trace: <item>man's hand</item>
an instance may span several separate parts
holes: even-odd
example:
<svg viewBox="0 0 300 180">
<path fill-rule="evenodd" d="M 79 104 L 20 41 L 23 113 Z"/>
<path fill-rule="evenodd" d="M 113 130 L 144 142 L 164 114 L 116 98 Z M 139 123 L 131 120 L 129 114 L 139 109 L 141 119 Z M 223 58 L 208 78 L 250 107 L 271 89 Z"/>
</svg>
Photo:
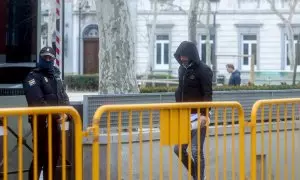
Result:
<svg viewBox="0 0 300 180">
<path fill-rule="evenodd" d="M 68 117 L 66 114 L 60 114 L 60 117 L 57 121 L 60 125 L 63 121 L 64 119 L 66 121 Z"/>
<path fill-rule="evenodd" d="M 200 117 L 200 126 L 201 128 L 209 125 L 210 123 L 210 118 L 202 115 Z"/>
</svg>

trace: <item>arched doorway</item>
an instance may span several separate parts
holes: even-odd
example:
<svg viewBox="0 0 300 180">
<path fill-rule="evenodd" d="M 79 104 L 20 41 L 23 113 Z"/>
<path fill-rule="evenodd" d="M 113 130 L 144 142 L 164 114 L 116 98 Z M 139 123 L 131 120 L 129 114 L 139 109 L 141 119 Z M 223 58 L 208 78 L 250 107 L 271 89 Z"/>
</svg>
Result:
<svg viewBox="0 0 300 180">
<path fill-rule="evenodd" d="M 86 27 L 83 32 L 83 47 L 84 51 L 83 56 L 84 54 L 83 60 L 84 64 L 83 71 L 84 74 L 95 74 L 99 72 L 99 59 L 98 55 L 99 51 L 99 37 L 98 26 L 93 24 Z"/>
</svg>

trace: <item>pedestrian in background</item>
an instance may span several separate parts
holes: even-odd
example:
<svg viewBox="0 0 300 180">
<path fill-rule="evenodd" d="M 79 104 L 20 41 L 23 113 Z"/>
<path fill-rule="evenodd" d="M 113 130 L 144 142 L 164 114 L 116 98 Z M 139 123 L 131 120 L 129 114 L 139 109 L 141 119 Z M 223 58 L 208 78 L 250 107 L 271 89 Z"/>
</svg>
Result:
<svg viewBox="0 0 300 180">
<path fill-rule="evenodd" d="M 236 71 L 235 68 L 233 64 L 227 64 L 226 66 L 227 72 L 231 74 L 230 78 L 229 79 L 228 85 L 231 86 L 240 86 L 241 82 L 241 78 L 240 73 L 237 69 Z"/>
</svg>

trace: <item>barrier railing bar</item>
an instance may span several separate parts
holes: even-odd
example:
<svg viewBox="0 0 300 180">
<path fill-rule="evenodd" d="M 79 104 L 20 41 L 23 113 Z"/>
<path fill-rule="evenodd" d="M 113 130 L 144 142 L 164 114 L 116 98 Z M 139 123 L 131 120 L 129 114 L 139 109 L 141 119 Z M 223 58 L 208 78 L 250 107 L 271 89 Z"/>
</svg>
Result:
<svg viewBox="0 0 300 180">
<path fill-rule="evenodd" d="M 235 153 L 236 152 L 232 151 L 232 180 L 235 180 Z M 235 120 L 235 110 L 236 109 L 232 108 L 231 116 L 233 125 Z M 236 139 L 232 138 L 232 149 L 235 149 L 235 140 Z M 232 136 L 233 138 L 235 134 L 234 127 L 235 126 L 232 126 Z"/>
<path fill-rule="evenodd" d="M 292 180 L 295 180 L 295 105 L 293 102 L 292 107 Z"/>
<path fill-rule="evenodd" d="M 38 147 L 37 143 L 38 139 L 37 130 L 37 116 L 35 113 L 33 120 L 33 144 L 34 144 L 33 159 L 34 168 L 33 172 L 34 180 L 37 180 L 38 178 Z"/>
<path fill-rule="evenodd" d="M 18 175 L 18 179 L 21 180 L 23 179 L 23 170 L 22 172 L 23 166 L 23 153 L 22 142 L 23 141 L 22 138 L 23 131 L 22 133 L 23 128 L 22 123 L 22 118 L 23 117 L 19 116 L 18 121 L 18 132 L 20 135 L 18 139 L 18 171 L 19 171 Z"/>
<path fill-rule="evenodd" d="M 150 111 L 149 119 L 150 123 L 150 134 L 149 132 L 150 140 L 150 155 L 149 168 L 150 166 L 149 174 L 149 178 L 150 180 L 154 178 L 152 177 L 153 171 L 153 150 L 152 152 L 153 146 L 153 112 L 151 109 Z"/>
<path fill-rule="evenodd" d="M 3 123 L 4 132 L 3 139 L 3 155 L 4 163 L 3 167 L 4 175 L 4 180 L 7 180 L 8 178 L 7 171 L 8 173 L 8 156 L 7 158 L 8 152 L 8 142 L 7 135 L 8 137 L 7 126 L 7 116 L 4 116 Z"/>
<path fill-rule="evenodd" d="M 53 155 L 52 148 L 53 150 L 52 135 L 52 120 L 53 122 L 52 115 L 50 114 L 48 114 L 47 124 L 48 126 L 48 176 L 49 180 L 53 180 L 53 170 L 52 166 L 53 162 L 52 161 Z"/>
<path fill-rule="evenodd" d="M 111 112 L 108 112 L 107 115 L 107 127 L 108 131 L 107 134 L 108 132 L 107 141 L 107 165 L 106 169 L 107 171 L 106 176 L 107 178 L 105 179 L 110 180 L 111 176 L 111 146 L 110 131 L 111 116 Z M 130 161 L 131 161 L 130 157 L 129 160 Z"/>
<path fill-rule="evenodd" d="M 140 165 L 139 169 L 140 175 L 140 180 L 144 179 L 143 178 L 143 165 L 142 167 L 143 163 L 143 143 L 142 145 L 143 139 L 142 129 L 143 127 L 143 112 L 139 112 L 139 122 L 140 120 L 139 129 L 140 127 L 139 132 L 139 137 L 140 153 L 139 151 L 140 155 L 139 153 L 140 157 Z"/>
<path fill-rule="evenodd" d="M 191 158 L 189 157 L 188 160 L 188 180 L 191 180 L 192 169 L 191 162 L 192 164 L 191 159 Z M 189 155 L 190 157 L 192 154 L 192 150 L 191 146 L 192 146 L 191 134 L 189 131 L 188 142 L 189 147 L 188 150 Z M 182 110 L 179 110 L 180 115 L 180 119 L 181 119 L 184 117 L 184 113 L 183 115 Z M 188 112 L 191 112 L 191 110 L 189 107 Z M 190 117 L 189 118 L 190 120 Z"/>
<path fill-rule="evenodd" d="M 173 180 L 173 172 L 172 174 L 173 170 L 173 162 L 172 157 L 173 159 L 172 153 L 173 155 L 173 150 L 171 146 L 169 148 L 169 180 Z M 178 159 L 179 167 L 179 168 L 181 167 L 182 169 L 182 166 L 181 161 L 182 155 L 181 158 Z M 173 119 L 174 117 L 173 118 L 173 113 L 169 113 L 170 118 L 168 119 Z M 179 145 L 179 151 L 181 155 L 181 145 Z M 180 177 L 182 177 L 181 175 Z"/>
<path fill-rule="evenodd" d="M 129 179 L 132 180 L 133 178 L 132 171 L 133 173 L 133 155 L 132 155 L 133 153 L 132 140 L 133 142 L 132 137 L 132 111 L 129 111 L 129 162 L 128 160 L 129 166 Z"/>
<path fill-rule="evenodd" d="M 272 138 L 272 134 L 271 136 L 272 130 L 272 116 L 273 106 L 271 105 L 269 105 L 269 142 L 268 146 L 269 152 L 268 162 L 269 160 L 268 167 L 268 179 L 271 180 L 272 176 L 272 169 L 271 165 L 272 161 L 272 140 L 271 142 Z"/>
<path fill-rule="evenodd" d="M 121 152 L 122 146 L 122 141 L 121 137 L 122 131 L 122 116 L 121 112 L 118 112 L 118 162 L 121 162 L 122 160 L 122 150 Z M 121 180 L 122 178 L 122 168 L 121 163 L 118 163 L 118 180 Z"/>
<path fill-rule="evenodd" d="M 245 117 L 243 108 L 240 106 L 234 108 L 238 108 L 238 118 L 240 126 L 239 129 L 239 149 L 240 167 L 239 169 L 240 179 L 245 179 L 245 173 L 246 175 L 245 168 L 246 168 L 245 165 L 245 122 L 244 117 Z"/>
<path fill-rule="evenodd" d="M 62 180 L 66 180 L 66 137 L 65 124 L 65 120 L 67 119 L 63 118 L 62 121 Z"/>
<path fill-rule="evenodd" d="M 280 158 L 279 160 L 279 153 L 280 155 L 279 150 L 280 147 L 279 142 L 280 142 L 279 139 L 280 141 L 279 136 L 279 131 L 280 115 L 280 107 L 281 106 L 277 105 L 277 115 L 276 113 L 277 118 L 276 129 L 277 127 L 276 138 L 277 143 L 276 150 L 276 162 L 279 162 Z M 276 163 L 276 179 L 279 180 L 280 170 L 279 164 L 281 163 Z"/>
<path fill-rule="evenodd" d="M 200 159 L 200 153 L 198 153 L 197 156 L 198 156 L 197 159 L 197 169 L 198 179 L 196 180 L 200 180 L 200 170 L 201 166 Z M 198 142 L 202 142 L 201 141 L 200 137 L 201 139 L 200 133 L 201 135 L 201 123 L 198 123 L 197 126 L 198 131 L 197 132 L 197 138 Z M 197 143 L 197 152 L 200 152 L 200 143 Z M 199 120 L 200 118 L 200 109 L 197 109 L 197 114 Z M 206 111 L 207 113 L 207 108 Z"/>
<path fill-rule="evenodd" d="M 223 149 L 224 147 L 223 151 L 224 149 L 224 154 L 223 169 L 223 180 L 226 180 L 227 178 L 226 170 L 227 162 L 226 152 L 227 142 L 226 133 L 228 132 L 226 132 L 227 116 L 227 112 L 226 108 L 224 108 L 223 112 L 224 126 L 223 124 L 224 132 L 224 142 L 223 147 L 224 145 Z"/>
<path fill-rule="evenodd" d="M 218 171 L 219 167 L 219 161 L 217 153 L 215 156 L 216 157 L 215 162 L 216 163 L 215 168 L 216 174 L 215 172 L 216 176 L 216 180 L 220 179 L 219 178 L 219 169 Z M 215 143 L 215 145 L 217 150 L 219 149 L 218 136 L 218 126 L 216 122 L 215 124 L 215 138 L 214 136 L 215 140 L 216 145 Z M 219 114 L 218 112 L 218 108 L 213 109 L 215 110 L 215 121 L 219 120 L 218 119 Z"/>
<path fill-rule="evenodd" d="M 288 172 L 287 167 L 288 165 L 287 158 L 288 160 L 287 155 L 287 104 L 284 104 L 284 175 L 285 179 L 288 179 Z"/>
<path fill-rule="evenodd" d="M 209 152 L 208 154 L 209 150 L 209 143 L 210 145 L 209 136 L 209 126 L 206 126 L 206 133 L 205 137 L 206 135 L 205 139 L 207 140 L 206 143 L 206 148 L 205 152 L 206 150 L 205 161 L 206 165 L 204 166 L 209 167 Z M 205 171 L 207 172 L 205 172 L 207 179 L 210 179 L 210 173 L 209 168 L 205 168 Z M 206 113 L 208 116 L 208 109 L 206 109 Z"/>
</svg>

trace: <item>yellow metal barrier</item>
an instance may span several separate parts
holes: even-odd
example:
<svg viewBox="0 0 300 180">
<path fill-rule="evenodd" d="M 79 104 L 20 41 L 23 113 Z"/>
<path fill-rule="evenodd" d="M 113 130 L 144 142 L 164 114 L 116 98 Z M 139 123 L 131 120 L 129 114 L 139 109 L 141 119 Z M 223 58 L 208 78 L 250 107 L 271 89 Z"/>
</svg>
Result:
<svg viewBox="0 0 300 180">
<path fill-rule="evenodd" d="M 294 164 L 299 154 L 296 156 L 295 154 L 299 148 L 299 145 L 295 144 L 296 132 L 299 134 L 299 125 L 296 120 L 299 118 L 299 110 L 300 98 L 292 98 L 290 99 L 283 99 L 261 100 L 256 102 L 253 106 L 251 116 L 251 123 L 249 124 L 251 128 L 251 180 L 258 179 L 266 179 L 270 180 L 289 179 L 293 180 L 300 175 L 299 171 L 295 171 L 295 166 L 299 168 L 300 163 Z M 259 133 L 261 137 L 260 142 L 256 139 Z M 266 132 L 269 136 L 263 136 Z"/>
<path fill-rule="evenodd" d="M 236 179 L 245 180 L 245 171 L 244 112 L 242 106 L 237 102 L 203 102 L 199 103 L 177 103 L 155 104 L 108 105 L 102 106 L 95 112 L 93 119 L 93 126 L 88 130 L 93 131 L 92 160 L 92 179 L 95 180 L 103 179 L 110 180 L 112 175 L 117 174 L 117 179 L 161 179 L 172 179 L 178 174 L 179 179 L 191 179 L 192 163 L 198 164 L 195 170 L 199 176 L 202 162 L 200 164 L 200 143 L 196 144 L 197 152 L 197 156 L 193 156 L 195 151 L 195 148 L 188 148 L 188 154 L 192 155 L 193 159 L 197 157 L 196 163 L 189 157 L 187 171 L 183 171 L 181 162 L 185 153 L 184 149 L 182 149 L 184 144 L 191 144 L 192 140 L 191 127 L 191 109 L 196 109 L 198 119 L 200 119 L 200 109 L 206 109 L 207 115 L 210 107 L 212 111 L 211 122 L 220 122 L 221 124 L 216 123 L 212 126 L 204 126 L 204 128 L 200 128 L 200 122 L 197 126 L 197 141 L 202 139 L 201 131 L 204 131 L 205 143 L 204 153 L 205 159 L 205 173 L 206 179 Z M 178 161 L 172 162 L 175 157 L 172 146 L 177 144 L 179 148 L 179 156 Z M 107 144 L 106 151 L 106 155 L 99 157 L 99 150 L 104 151 L 99 147 L 101 142 Z M 158 111 L 160 122 L 157 129 L 153 123 L 154 115 Z M 105 114 L 107 123 L 106 128 L 99 128 L 100 120 Z M 106 167 L 104 167 L 106 175 L 101 175 L 102 170 L 99 161 L 103 163 L 102 158 L 106 158 Z M 125 116 L 128 120 L 128 126 L 123 126 L 125 117 L 124 112 L 129 114 Z M 113 144 L 116 144 L 117 153 L 111 154 Z M 111 166 L 113 165 L 112 158 L 117 159 L 115 163 L 116 167 L 112 170 Z M 213 139 L 215 148 L 210 148 L 210 139 Z M 177 170 L 173 171 L 173 166 L 179 166 Z M 134 123 L 134 114 L 138 122 Z M 227 155 L 231 155 L 231 159 L 227 160 Z M 115 118 L 116 123 L 112 124 L 113 118 Z M 216 166 L 209 165 L 212 161 Z M 145 121 L 149 122 L 145 128 Z M 128 132 L 124 132 L 123 129 L 128 129 Z M 148 170 L 148 176 L 144 170 Z M 167 173 L 163 170 L 168 168 Z M 145 119 L 143 115 L 148 114 Z M 163 155 L 168 152 L 168 156 Z M 159 137 L 156 136 L 158 131 Z M 145 136 L 149 133 L 149 137 Z M 235 144 L 238 140 L 238 145 Z M 159 144 L 156 142 L 160 140 Z"/>
<path fill-rule="evenodd" d="M 22 146 L 23 138 L 23 122 L 22 116 L 33 115 L 33 143 L 34 175 L 34 179 L 37 180 L 38 178 L 38 163 L 37 159 L 38 153 L 38 149 L 43 148 L 38 146 L 37 142 L 39 134 L 37 134 L 38 126 L 37 128 L 38 115 L 47 115 L 48 133 L 48 155 L 49 159 L 48 163 L 49 171 L 48 177 L 50 180 L 53 179 L 53 171 L 56 169 L 52 169 L 52 146 L 53 148 L 52 139 L 52 116 L 49 114 L 67 114 L 71 115 L 74 123 L 74 137 L 75 165 L 75 180 L 82 180 L 82 124 L 81 119 L 77 111 L 72 107 L 35 107 L 33 108 L 0 108 L 0 117 L 3 117 L 3 127 L 4 131 L 3 140 L 3 179 L 6 180 L 8 179 L 8 117 L 14 116 L 18 116 L 18 179 L 21 180 L 23 179 L 23 150 Z M 62 180 L 66 180 L 66 144 L 65 123 L 65 119 L 62 119 L 62 130 L 61 134 L 62 144 Z"/>
</svg>

